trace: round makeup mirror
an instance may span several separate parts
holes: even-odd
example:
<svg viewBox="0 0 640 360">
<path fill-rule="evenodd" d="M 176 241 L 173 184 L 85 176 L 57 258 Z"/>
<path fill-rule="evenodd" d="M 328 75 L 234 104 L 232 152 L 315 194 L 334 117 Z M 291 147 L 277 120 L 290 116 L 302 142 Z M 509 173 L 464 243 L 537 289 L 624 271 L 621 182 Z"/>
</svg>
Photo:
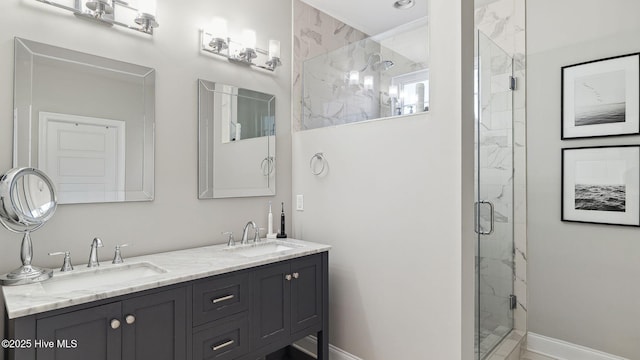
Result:
<svg viewBox="0 0 640 360">
<path fill-rule="evenodd" d="M 0 177 L 0 223 L 11 232 L 24 234 L 21 249 L 21 256 L 22 266 L 15 270 L 0 277 L 0 285 L 19 285 L 42 281 L 51 278 L 52 270 L 39 268 L 31 265 L 33 253 L 30 233 L 42 227 L 53 215 L 57 207 L 57 201 L 53 183 L 45 173 L 35 168 L 13 168 Z"/>
</svg>

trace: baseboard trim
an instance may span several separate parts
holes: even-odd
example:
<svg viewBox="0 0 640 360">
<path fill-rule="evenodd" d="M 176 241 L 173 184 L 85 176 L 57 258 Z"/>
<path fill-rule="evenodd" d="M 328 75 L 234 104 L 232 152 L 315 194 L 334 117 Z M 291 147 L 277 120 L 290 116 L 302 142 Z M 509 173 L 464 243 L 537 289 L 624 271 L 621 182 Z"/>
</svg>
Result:
<svg viewBox="0 0 640 360">
<path fill-rule="evenodd" d="M 561 360 L 630 360 L 625 358 L 606 353 L 593 349 L 553 338 L 548 337 L 534 333 L 528 331 L 527 340 L 527 350 L 531 352 L 554 358 Z"/>
<path fill-rule="evenodd" d="M 317 347 L 317 339 L 312 336 L 308 336 L 293 344 L 294 347 L 307 354 L 317 359 L 316 351 Z M 363 360 L 339 348 L 329 344 L 329 359 L 332 360 Z"/>
</svg>

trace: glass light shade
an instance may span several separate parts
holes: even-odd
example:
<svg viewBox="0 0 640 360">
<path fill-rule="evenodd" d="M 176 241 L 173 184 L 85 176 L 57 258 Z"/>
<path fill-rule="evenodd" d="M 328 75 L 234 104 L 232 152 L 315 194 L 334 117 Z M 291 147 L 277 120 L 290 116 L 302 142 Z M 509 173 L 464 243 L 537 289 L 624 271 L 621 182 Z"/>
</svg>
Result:
<svg viewBox="0 0 640 360">
<path fill-rule="evenodd" d="M 139 0 L 138 5 L 138 12 L 141 14 L 146 14 L 150 15 L 157 16 L 157 4 L 156 0 Z"/>
<path fill-rule="evenodd" d="M 398 96 L 398 87 L 394 85 L 391 85 L 389 88 L 389 97 L 393 98 L 397 98 Z"/>
<path fill-rule="evenodd" d="M 242 42 L 244 48 L 247 49 L 255 49 L 256 47 L 256 32 L 253 30 L 247 29 L 243 31 Z"/>
<path fill-rule="evenodd" d="M 215 38 L 228 39 L 228 32 L 227 23 L 226 19 L 218 17 L 214 17 L 211 21 L 209 29 L 211 35 Z"/>
<path fill-rule="evenodd" d="M 358 85 L 359 83 L 359 72 L 357 71 L 350 71 L 349 74 L 349 85 Z"/>
<path fill-rule="evenodd" d="M 374 79 L 373 76 L 370 75 L 366 75 L 364 78 L 364 83 L 363 83 L 365 91 L 366 90 L 373 90 L 374 83 Z"/>
<path fill-rule="evenodd" d="M 280 41 L 276 40 L 269 40 L 269 59 L 276 58 L 280 58 Z"/>
</svg>

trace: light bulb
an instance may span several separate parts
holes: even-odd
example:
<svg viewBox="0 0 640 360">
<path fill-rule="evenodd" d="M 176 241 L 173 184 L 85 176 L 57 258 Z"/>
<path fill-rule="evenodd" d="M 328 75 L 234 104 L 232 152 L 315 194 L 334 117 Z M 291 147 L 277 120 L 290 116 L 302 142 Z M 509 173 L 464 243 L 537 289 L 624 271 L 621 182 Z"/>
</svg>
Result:
<svg viewBox="0 0 640 360">
<path fill-rule="evenodd" d="M 359 83 L 359 72 L 354 70 L 349 72 L 349 85 L 358 85 Z"/>
<path fill-rule="evenodd" d="M 243 31 L 242 42 L 244 48 L 247 49 L 251 49 L 255 50 L 256 46 L 256 32 L 253 30 L 247 29 Z"/>
<path fill-rule="evenodd" d="M 213 17 L 210 24 L 210 29 L 209 29 L 213 38 L 218 38 L 226 40 L 228 37 L 227 21 L 223 18 L 217 17 Z"/>
<path fill-rule="evenodd" d="M 363 83 L 365 91 L 366 90 L 373 90 L 374 83 L 374 79 L 373 76 L 370 75 L 366 75 L 364 78 L 364 83 Z"/>
<path fill-rule="evenodd" d="M 398 96 L 398 87 L 394 85 L 391 85 L 389 88 L 389 97 L 393 98 L 397 98 Z"/>
<path fill-rule="evenodd" d="M 269 40 L 269 59 L 278 58 L 280 58 L 280 41 L 276 40 Z"/>
<path fill-rule="evenodd" d="M 157 15 L 157 5 L 156 0 L 139 0 L 138 7 L 138 12 L 141 14 L 145 14 L 155 16 Z"/>
</svg>

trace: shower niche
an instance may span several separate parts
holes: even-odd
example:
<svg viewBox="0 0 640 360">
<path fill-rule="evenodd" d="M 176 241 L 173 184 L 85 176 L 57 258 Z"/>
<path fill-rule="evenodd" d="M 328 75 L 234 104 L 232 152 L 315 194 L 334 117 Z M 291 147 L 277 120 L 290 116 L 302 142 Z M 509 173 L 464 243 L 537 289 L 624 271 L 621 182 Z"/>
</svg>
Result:
<svg viewBox="0 0 640 360">
<path fill-rule="evenodd" d="M 429 106 L 429 83 L 428 54 L 427 46 L 420 45 L 428 35 L 428 19 L 423 18 L 398 27 L 384 33 L 353 42 L 332 51 L 323 53 L 304 61 L 302 68 L 302 126 L 303 130 L 383 118 L 421 113 L 427 111 Z"/>
</svg>

